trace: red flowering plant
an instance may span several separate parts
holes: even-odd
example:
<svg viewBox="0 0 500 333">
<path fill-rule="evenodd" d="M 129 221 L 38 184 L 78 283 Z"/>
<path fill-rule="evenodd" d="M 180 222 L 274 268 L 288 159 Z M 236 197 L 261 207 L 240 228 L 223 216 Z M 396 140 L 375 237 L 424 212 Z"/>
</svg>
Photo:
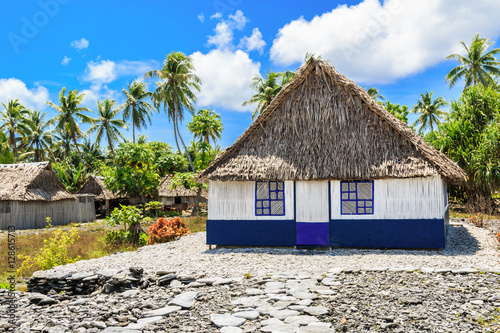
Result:
<svg viewBox="0 0 500 333">
<path fill-rule="evenodd" d="M 155 223 L 149 227 L 149 231 L 148 244 L 161 243 L 172 241 L 180 237 L 191 233 L 189 229 L 185 225 L 184 221 L 183 221 L 178 217 L 173 217 L 168 219 L 164 218 L 159 218 L 156 223 Z"/>
</svg>

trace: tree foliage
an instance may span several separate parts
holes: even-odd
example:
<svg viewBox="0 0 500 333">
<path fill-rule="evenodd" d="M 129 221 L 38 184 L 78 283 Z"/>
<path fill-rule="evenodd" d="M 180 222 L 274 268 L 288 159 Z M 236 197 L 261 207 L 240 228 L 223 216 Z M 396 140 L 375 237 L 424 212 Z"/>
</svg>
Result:
<svg viewBox="0 0 500 333">
<path fill-rule="evenodd" d="M 216 140 L 220 139 L 222 134 L 223 126 L 221 120 L 220 115 L 208 109 L 200 109 L 193 117 L 190 123 L 188 123 L 188 128 L 194 135 L 194 137 L 200 140 L 204 140 L 205 143 L 210 144 L 209 139 L 212 139 L 215 145 Z"/>
<path fill-rule="evenodd" d="M 440 121 L 440 118 L 446 116 L 446 112 L 442 111 L 441 108 L 449 104 L 446 101 L 443 97 L 436 97 L 433 101 L 432 97 L 434 92 L 426 92 L 425 94 L 421 94 L 421 98 L 418 100 L 416 105 L 412 108 L 411 113 L 421 114 L 420 115 L 413 125 L 416 126 L 420 125 L 419 132 L 422 134 L 425 129 L 429 128 L 432 133 L 434 130 L 434 126 L 439 125 Z"/>
</svg>

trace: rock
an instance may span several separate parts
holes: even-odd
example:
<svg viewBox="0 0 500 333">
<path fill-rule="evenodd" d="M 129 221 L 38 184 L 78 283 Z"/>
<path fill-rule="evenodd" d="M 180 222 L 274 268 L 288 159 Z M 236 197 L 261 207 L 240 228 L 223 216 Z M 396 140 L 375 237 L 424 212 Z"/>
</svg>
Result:
<svg viewBox="0 0 500 333">
<path fill-rule="evenodd" d="M 237 327 L 223 327 L 222 329 L 221 327 L 220 333 L 240 333 L 244 331 L 241 328 Z"/>
<path fill-rule="evenodd" d="M 308 307 L 303 310 L 306 313 L 313 316 L 319 316 L 324 315 L 329 313 L 329 309 L 327 307 L 321 306 L 314 306 L 312 307 Z"/>
<path fill-rule="evenodd" d="M 46 271 L 37 271 L 33 273 L 32 277 L 38 279 L 45 279 L 46 277 Z"/>
<path fill-rule="evenodd" d="M 120 297 L 127 298 L 136 296 L 141 293 L 140 292 L 140 291 L 136 289 L 130 289 L 132 290 L 127 290 L 120 294 L 119 295 Z"/>
<path fill-rule="evenodd" d="M 77 273 L 73 274 L 70 278 L 67 279 L 70 280 L 74 281 L 83 280 L 85 278 L 94 276 L 94 273 L 92 272 L 79 272 L 81 273 Z"/>
<path fill-rule="evenodd" d="M 131 274 L 135 276 L 139 276 L 143 274 L 144 270 L 142 267 L 138 267 L 137 266 L 133 267 L 130 267 L 129 270 Z"/>
<path fill-rule="evenodd" d="M 169 275 L 175 275 L 176 273 L 176 271 L 174 270 L 168 270 L 164 269 L 166 270 L 160 270 L 156 272 L 156 275 L 160 276 Z"/>
<path fill-rule="evenodd" d="M 165 275 L 164 275 L 160 278 L 157 281 L 157 285 L 159 286 L 167 284 L 172 280 L 176 278 L 178 276 L 175 274 L 167 274 Z"/>
<path fill-rule="evenodd" d="M 101 278 L 107 279 L 111 278 L 121 271 L 118 269 L 104 269 L 102 270 L 97 271 L 97 275 L 103 277 Z"/>
<path fill-rule="evenodd" d="M 271 313 L 270 315 L 275 318 L 282 320 L 292 316 L 298 316 L 300 312 L 292 310 L 288 310 L 284 309 L 286 310 L 280 310 L 272 312 Z"/>
<path fill-rule="evenodd" d="M 177 288 L 182 286 L 183 285 L 181 281 L 175 279 L 171 281 L 169 286 L 173 288 Z"/>
<path fill-rule="evenodd" d="M 317 318 L 313 316 L 303 315 L 299 315 L 297 316 L 292 316 L 285 319 L 284 321 L 287 325 L 288 324 L 307 325 L 311 323 L 317 322 L 318 320 Z"/>
<path fill-rule="evenodd" d="M 106 333 L 141 333 L 142 331 L 143 330 L 139 330 L 122 327 L 107 327 L 106 329 L 101 332 Z"/>
<path fill-rule="evenodd" d="M 199 295 L 199 292 L 186 292 L 177 296 L 167 304 L 172 305 L 176 305 L 181 307 L 185 309 L 189 309 L 193 306 L 195 302 L 195 298 Z"/>
<path fill-rule="evenodd" d="M 470 302 L 471 304 L 478 305 L 482 305 L 484 302 L 481 300 L 474 300 Z"/>
<path fill-rule="evenodd" d="M 307 325 L 309 326 L 300 327 L 298 331 L 296 332 L 301 333 L 334 333 L 336 332 L 335 329 L 329 327 L 321 326 L 311 326 Z"/>
<path fill-rule="evenodd" d="M 201 283 L 205 283 L 207 285 L 214 285 L 212 284 L 218 280 L 215 278 L 203 278 L 201 279 L 196 280 Z"/>
<path fill-rule="evenodd" d="M 247 321 L 243 318 L 234 317 L 234 316 L 226 314 L 211 314 L 210 317 L 212 323 L 218 327 L 236 326 L 240 326 Z"/>
<path fill-rule="evenodd" d="M 227 279 L 219 278 L 221 279 L 216 279 L 216 281 L 211 284 L 215 286 L 222 285 L 226 285 L 234 283 L 232 279 Z"/>
<path fill-rule="evenodd" d="M 422 301 L 414 297 L 400 297 L 399 300 L 401 303 L 406 304 L 412 305 L 421 304 L 422 302 Z"/>
<path fill-rule="evenodd" d="M 308 299 L 312 300 L 317 299 L 317 295 L 312 293 L 302 292 L 296 292 L 298 293 L 294 293 L 293 296 L 298 299 Z"/>
<path fill-rule="evenodd" d="M 339 286 L 342 284 L 337 279 L 331 278 L 325 278 L 320 282 L 323 284 L 327 286 Z"/>
<path fill-rule="evenodd" d="M 261 332 L 281 333 L 295 333 L 298 331 L 299 327 L 298 325 L 286 324 L 279 324 L 277 325 L 271 325 L 265 326 L 261 328 Z"/>
<path fill-rule="evenodd" d="M 34 293 L 29 296 L 29 298 L 30 302 L 37 305 L 41 306 L 46 305 L 50 305 L 54 304 L 59 303 L 58 301 L 53 298 L 47 296 L 42 294 L 36 293 Z"/>
<path fill-rule="evenodd" d="M 164 318 L 160 316 L 156 316 L 154 317 L 150 317 L 139 319 L 136 323 L 132 323 L 127 326 L 126 327 L 126 328 L 134 330 L 142 330 L 146 325 L 159 321 L 163 319 Z"/>
<path fill-rule="evenodd" d="M 259 312 L 253 310 L 251 311 L 241 311 L 234 313 L 233 312 L 233 316 L 246 319 L 251 320 L 257 319 L 259 316 Z"/>
<path fill-rule="evenodd" d="M 165 316 L 178 311 L 182 309 L 180 306 L 167 306 L 154 310 L 145 312 L 144 315 L 146 317 Z"/>
<path fill-rule="evenodd" d="M 245 290 L 245 294 L 252 296 L 260 295 L 264 294 L 264 291 L 260 289 L 254 288 L 249 289 Z"/>
<path fill-rule="evenodd" d="M 274 325 L 278 325 L 285 324 L 282 321 L 276 318 L 271 318 L 261 321 L 261 325 L 264 326 Z"/>
<path fill-rule="evenodd" d="M 100 321 L 94 321 L 90 324 L 94 327 L 100 329 L 105 329 L 107 326 L 104 322 Z"/>
</svg>

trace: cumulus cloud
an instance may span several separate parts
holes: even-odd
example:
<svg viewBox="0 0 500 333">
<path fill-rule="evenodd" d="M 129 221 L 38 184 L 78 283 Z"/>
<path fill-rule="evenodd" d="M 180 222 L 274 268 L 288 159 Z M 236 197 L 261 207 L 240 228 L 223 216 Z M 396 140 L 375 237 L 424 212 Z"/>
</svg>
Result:
<svg viewBox="0 0 500 333">
<path fill-rule="evenodd" d="M 71 47 L 76 48 L 74 49 L 80 50 L 88 48 L 89 44 L 89 42 L 87 39 L 83 38 L 79 39 L 81 40 L 75 40 L 71 42 Z"/>
<path fill-rule="evenodd" d="M 197 17 L 201 23 L 203 23 L 205 19 L 205 17 L 203 13 L 200 13 Z"/>
<path fill-rule="evenodd" d="M 252 61 L 247 54 L 241 50 L 234 51 L 214 49 L 206 54 L 199 52 L 192 53 L 191 57 L 197 74 L 203 82 L 198 98 L 197 106 L 206 107 L 221 107 L 227 109 L 238 111 L 248 111 L 253 110 L 254 106 L 241 106 L 242 103 L 250 98 L 255 93 L 249 86 L 253 77 L 259 75 L 260 63 Z"/>
<path fill-rule="evenodd" d="M 160 65 L 155 61 L 136 61 L 122 60 L 117 62 L 109 60 L 102 60 L 98 61 L 92 61 L 88 62 L 83 79 L 85 81 L 92 82 L 95 84 L 104 84 L 109 83 L 122 76 L 143 76 L 147 70 L 148 71 L 156 68 Z"/>
<path fill-rule="evenodd" d="M 61 60 L 61 65 L 63 66 L 67 66 L 70 61 L 71 60 L 73 59 L 66 56 L 65 55 L 62 61 Z"/>
<path fill-rule="evenodd" d="M 222 13 L 218 12 L 217 12 L 211 16 L 210 15 L 210 19 L 218 19 L 222 18 Z"/>
<path fill-rule="evenodd" d="M 103 100 L 101 99 L 109 98 L 117 101 L 120 97 L 120 92 L 110 89 L 107 85 L 103 85 L 98 83 L 93 83 L 95 84 L 91 84 L 90 88 L 79 92 L 85 95 L 82 99 L 82 105 L 91 109 L 95 109 L 98 100 Z"/>
<path fill-rule="evenodd" d="M 216 26 L 214 30 L 215 34 L 208 37 L 208 45 L 213 45 L 218 48 L 221 49 L 229 47 L 232 47 L 233 37 L 233 29 L 242 30 L 248 20 L 246 18 L 241 10 L 237 10 L 235 14 L 230 14 L 227 20 L 221 20 Z M 216 14 L 221 14 L 215 18 L 215 14 L 211 18 L 222 19 L 222 14 L 218 13 Z"/>
<path fill-rule="evenodd" d="M 419 1 L 403 0 L 385 0 L 382 5 L 378 0 L 366 0 L 355 6 L 342 5 L 331 11 L 315 17 L 309 21 L 302 17 L 287 24 L 280 29 L 271 48 L 271 60 L 276 64 L 288 66 L 302 62 L 307 51 L 332 61 L 336 68 L 356 81 L 367 83 L 384 83 L 420 72 L 442 61 L 448 54 L 460 52 L 459 40 L 469 41 L 475 33 L 480 32 L 482 36 L 493 38 L 500 34 L 500 22 L 496 13 L 500 12 L 500 2 L 485 0 L 472 1 L 462 0 L 423 0 Z"/>
<path fill-rule="evenodd" d="M 240 47 L 244 49 L 248 52 L 255 50 L 262 54 L 266 43 L 262 38 L 262 34 L 259 30 L 258 28 L 254 28 L 250 37 L 244 36 L 240 41 Z"/>
<path fill-rule="evenodd" d="M 8 79 L 0 79 L 0 103 L 6 104 L 9 98 L 13 100 L 18 99 L 21 104 L 30 109 L 35 109 L 40 110 L 46 108 L 46 102 L 50 100 L 48 89 L 36 83 L 32 89 L 28 88 L 24 82 L 15 78 L 10 78 Z"/>
</svg>

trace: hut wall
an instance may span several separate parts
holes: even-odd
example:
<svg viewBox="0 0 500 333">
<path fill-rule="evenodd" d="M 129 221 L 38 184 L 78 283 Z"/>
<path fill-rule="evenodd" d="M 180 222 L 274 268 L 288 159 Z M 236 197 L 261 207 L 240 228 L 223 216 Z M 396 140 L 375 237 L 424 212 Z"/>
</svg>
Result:
<svg viewBox="0 0 500 333">
<path fill-rule="evenodd" d="M 160 202 L 165 205 L 174 205 L 175 203 L 175 197 L 168 197 L 160 196 Z M 191 205 L 195 203 L 195 201 L 196 197 L 192 196 L 181 196 L 181 204 L 184 203 Z M 202 203 L 207 203 L 208 201 L 206 198 L 202 197 L 200 199 L 201 204 Z"/>
<path fill-rule="evenodd" d="M 296 245 L 328 245 L 329 241 L 328 237 L 329 223 L 329 186 L 328 181 L 295 181 L 297 199 L 295 203 L 296 207 Z"/>
<path fill-rule="evenodd" d="M 165 205 L 171 205 L 175 204 L 175 198 L 173 197 L 168 197 L 160 196 L 160 202 Z"/>
<path fill-rule="evenodd" d="M 90 221 L 95 219 L 95 209 L 93 205 L 93 197 L 91 197 L 89 202 L 81 205 L 78 201 L 73 199 L 67 200 L 62 200 L 50 202 L 44 201 L 6 201 L 0 202 L 0 229 L 4 230 L 13 225 L 18 229 L 33 229 L 44 228 L 46 225 L 46 218 L 50 217 L 54 226 L 59 225 L 66 225 L 73 222 L 83 222 Z"/>
<path fill-rule="evenodd" d="M 77 200 L 76 202 L 77 206 L 75 220 L 81 222 L 85 222 L 94 221 L 96 218 L 95 203 L 95 199 L 94 195 L 84 194 L 76 194 Z"/>
</svg>

